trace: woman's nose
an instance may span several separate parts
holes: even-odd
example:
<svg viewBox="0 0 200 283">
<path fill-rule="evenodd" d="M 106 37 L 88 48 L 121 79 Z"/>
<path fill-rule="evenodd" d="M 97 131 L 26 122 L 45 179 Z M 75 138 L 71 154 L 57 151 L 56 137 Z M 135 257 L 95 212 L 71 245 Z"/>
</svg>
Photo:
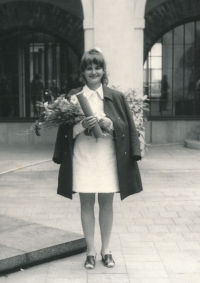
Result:
<svg viewBox="0 0 200 283">
<path fill-rule="evenodd" d="M 96 69 L 94 68 L 92 68 L 92 73 L 95 74 L 96 73 Z"/>
</svg>

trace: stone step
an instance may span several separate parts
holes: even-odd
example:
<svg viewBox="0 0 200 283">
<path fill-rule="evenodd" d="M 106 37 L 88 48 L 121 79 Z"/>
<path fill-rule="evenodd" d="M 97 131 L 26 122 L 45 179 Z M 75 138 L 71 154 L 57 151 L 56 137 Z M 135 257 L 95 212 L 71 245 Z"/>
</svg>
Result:
<svg viewBox="0 0 200 283">
<path fill-rule="evenodd" d="M 185 142 L 185 147 L 188 148 L 198 150 L 200 150 L 200 140 L 190 139 L 186 139 Z"/>
<path fill-rule="evenodd" d="M 1 215 L 0 220 L 0 275 L 25 268 L 52 260 L 80 253 L 86 250 L 86 245 L 85 240 L 81 234 L 71 232 L 49 227 L 34 223 L 29 222 L 12 217 Z"/>
</svg>

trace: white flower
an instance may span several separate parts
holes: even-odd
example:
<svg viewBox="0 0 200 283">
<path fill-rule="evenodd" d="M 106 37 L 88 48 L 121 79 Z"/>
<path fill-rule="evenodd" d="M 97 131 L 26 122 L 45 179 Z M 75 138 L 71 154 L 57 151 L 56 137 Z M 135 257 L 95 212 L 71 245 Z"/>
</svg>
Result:
<svg viewBox="0 0 200 283">
<path fill-rule="evenodd" d="M 44 105 L 45 108 L 49 107 L 48 106 L 48 102 L 45 102 Z"/>
<path fill-rule="evenodd" d="M 65 104 L 69 104 L 69 101 L 66 99 L 64 99 L 63 102 Z"/>
<path fill-rule="evenodd" d="M 66 112 L 68 110 L 68 106 L 65 104 L 61 109 L 62 112 Z"/>
<path fill-rule="evenodd" d="M 77 104 L 78 100 L 76 95 L 72 95 L 70 101 L 71 102 L 74 104 Z"/>
</svg>

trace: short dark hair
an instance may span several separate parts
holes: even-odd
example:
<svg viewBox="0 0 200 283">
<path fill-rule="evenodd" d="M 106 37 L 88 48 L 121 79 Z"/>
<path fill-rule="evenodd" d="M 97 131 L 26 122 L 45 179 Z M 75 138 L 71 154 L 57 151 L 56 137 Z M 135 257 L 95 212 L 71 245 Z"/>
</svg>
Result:
<svg viewBox="0 0 200 283">
<path fill-rule="evenodd" d="M 83 54 L 80 65 L 80 73 L 81 71 L 80 78 L 82 82 L 86 83 L 85 77 L 84 77 L 83 73 L 87 68 L 89 66 L 93 64 L 95 64 L 103 69 L 104 73 L 102 77 L 101 82 L 103 85 L 107 85 L 108 83 L 108 78 L 106 68 L 106 63 L 104 57 L 102 53 L 95 49 L 91 49 Z"/>
</svg>

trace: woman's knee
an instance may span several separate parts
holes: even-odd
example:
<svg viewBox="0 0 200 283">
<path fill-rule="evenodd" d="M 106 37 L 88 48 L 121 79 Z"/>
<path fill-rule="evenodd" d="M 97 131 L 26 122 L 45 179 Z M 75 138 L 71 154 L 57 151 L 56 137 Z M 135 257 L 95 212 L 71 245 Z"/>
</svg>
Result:
<svg viewBox="0 0 200 283">
<path fill-rule="evenodd" d="M 115 194 L 99 194 L 98 199 L 98 201 L 100 209 L 112 211 L 110 210 L 113 210 L 113 195 Z"/>
<path fill-rule="evenodd" d="M 83 210 L 92 210 L 94 209 L 95 199 L 95 195 L 93 194 L 80 194 L 80 198 L 81 208 Z"/>
</svg>

